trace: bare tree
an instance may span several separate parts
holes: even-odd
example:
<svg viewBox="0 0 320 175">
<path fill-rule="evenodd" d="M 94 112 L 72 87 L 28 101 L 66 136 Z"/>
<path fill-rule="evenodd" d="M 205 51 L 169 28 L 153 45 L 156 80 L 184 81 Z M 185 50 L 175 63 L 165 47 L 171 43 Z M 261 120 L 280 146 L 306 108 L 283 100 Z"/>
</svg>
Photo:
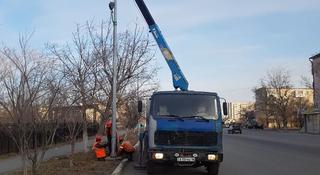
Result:
<svg viewBox="0 0 320 175">
<path fill-rule="evenodd" d="M 23 164 L 24 170 L 24 174 L 27 174 L 27 160 L 31 160 L 32 174 L 36 174 L 36 171 L 44 157 L 46 151 L 53 142 L 53 139 L 58 126 L 56 120 L 48 115 L 57 102 L 57 95 L 60 89 L 60 79 L 56 75 L 53 68 L 55 63 L 42 54 L 30 49 L 28 45 L 31 35 L 21 36 L 19 40 L 20 48 L 20 53 L 15 49 L 5 47 L 0 50 L 1 65 L 0 72 L 0 87 L 1 91 L 0 100 L 0 105 L 8 115 L 10 124 L 1 124 L 6 128 L 8 133 L 18 148 Z"/>
<path fill-rule="evenodd" d="M 59 94 L 60 100 L 61 98 L 62 105 L 58 107 L 53 109 L 51 115 L 55 115 L 53 116 L 59 120 L 60 127 L 61 125 L 63 129 L 64 129 L 62 134 L 60 135 L 63 135 L 65 140 L 70 144 L 70 148 L 69 163 L 70 167 L 74 166 L 73 159 L 74 161 L 75 145 L 78 137 L 83 129 L 84 124 L 82 115 L 81 112 L 79 117 L 79 111 L 82 111 L 82 106 L 75 105 L 75 102 L 79 101 L 78 100 L 76 94 L 75 96 L 73 91 L 72 93 L 73 87 L 63 86 Z M 68 83 L 63 83 L 66 84 Z"/>
<path fill-rule="evenodd" d="M 103 123 L 111 113 L 112 91 L 113 76 L 112 71 L 112 53 L 111 22 L 102 22 L 98 28 L 92 22 L 88 22 L 83 26 L 77 26 L 77 30 L 73 35 L 73 42 L 61 47 L 54 45 L 49 46 L 51 52 L 62 64 L 62 73 L 66 78 L 65 84 L 72 87 L 75 103 L 82 106 L 83 119 L 85 120 L 85 111 L 89 106 L 94 107 L 101 114 L 102 118 L 100 126 L 104 126 Z M 145 35 L 136 27 L 132 33 L 128 31 L 121 33 L 119 38 L 118 59 L 117 93 L 118 101 L 118 107 L 128 106 L 132 101 L 130 101 L 132 94 L 136 93 L 137 87 L 137 83 L 139 80 L 139 92 L 142 96 L 154 89 L 155 76 L 157 71 L 157 66 L 153 65 L 154 56 L 153 47 L 147 35 Z M 99 133 L 103 133 L 104 127 L 100 127 Z M 83 127 L 86 132 L 86 120 Z M 84 144 L 85 148 L 87 148 L 87 144 Z M 148 84 L 150 86 L 143 86 Z"/>
<path fill-rule="evenodd" d="M 269 126 L 269 122 L 272 116 L 274 116 L 274 105 L 272 96 L 269 95 L 267 91 L 266 87 L 262 87 L 264 88 L 255 88 L 253 91 L 255 94 L 257 101 L 256 99 L 255 108 L 256 110 L 263 113 L 265 118 L 264 120 L 264 124 L 267 128 Z"/>
<path fill-rule="evenodd" d="M 311 88 L 312 90 L 313 87 L 312 82 L 313 81 L 309 79 L 309 78 L 305 76 L 301 76 L 301 82 L 300 82 L 303 86 L 307 88 Z"/>
<path fill-rule="evenodd" d="M 266 91 L 266 103 L 265 105 L 267 109 L 268 107 L 271 111 L 269 113 L 274 115 L 279 128 L 281 122 L 285 128 L 286 126 L 287 128 L 288 118 L 292 116 L 292 111 L 290 110 L 290 106 L 293 105 L 293 101 L 294 95 L 292 88 L 290 76 L 289 72 L 279 68 L 278 69 L 274 69 L 271 71 L 267 73 L 267 77 L 266 78 L 261 80 L 261 85 Z"/>
<path fill-rule="evenodd" d="M 118 58 L 119 58 L 117 66 L 117 88 L 118 106 L 121 106 L 122 104 L 131 103 L 130 98 L 138 90 L 141 95 L 148 93 L 155 88 L 155 76 L 159 67 L 153 65 L 154 57 L 153 45 L 152 44 L 149 37 L 146 35 L 136 26 L 132 32 L 128 30 L 125 32 L 120 34 L 118 44 Z M 111 22 L 103 22 L 98 29 L 90 23 L 87 23 L 87 28 L 93 49 L 93 54 L 95 58 L 97 67 L 96 71 L 94 71 L 94 76 L 99 85 L 99 91 L 96 93 L 95 98 L 96 103 L 106 105 L 104 111 L 98 109 L 104 118 L 105 119 L 111 114 L 112 92 L 113 80 L 112 49 L 112 39 L 110 35 L 111 29 Z"/>
<path fill-rule="evenodd" d="M 247 123 L 245 122 L 250 122 L 256 119 L 254 107 L 253 103 L 252 105 L 246 106 L 248 107 L 242 108 L 240 110 L 240 117 L 238 122 L 242 123 L 243 124 Z"/>
<path fill-rule="evenodd" d="M 75 104 L 81 106 L 83 126 L 83 133 L 84 151 L 88 153 L 88 139 L 87 126 L 88 122 L 87 120 L 86 111 L 89 106 L 93 104 L 92 98 L 92 94 L 95 94 L 97 88 L 97 84 L 94 77 L 92 72 L 94 71 L 96 66 L 92 54 L 92 49 L 90 46 L 89 40 L 86 36 L 82 34 L 83 27 L 78 25 L 75 33 L 73 33 L 73 42 L 70 44 L 66 44 L 64 47 L 60 48 L 57 46 L 51 44 L 50 49 L 53 54 L 62 64 L 61 72 L 66 79 L 65 83 L 71 87 L 74 95 L 73 99 Z"/>
</svg>

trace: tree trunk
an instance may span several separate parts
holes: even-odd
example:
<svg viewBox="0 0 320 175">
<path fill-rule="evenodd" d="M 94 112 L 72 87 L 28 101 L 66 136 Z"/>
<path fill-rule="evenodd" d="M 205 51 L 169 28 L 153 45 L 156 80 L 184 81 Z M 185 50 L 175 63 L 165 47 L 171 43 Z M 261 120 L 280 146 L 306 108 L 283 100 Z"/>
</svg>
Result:
<svg viewBox="0 0 320 175">
<path fill-rule="evenodd" d="M 89 152 L 88 151 L 88 135 L 87 128 L 87 124 L 85 121 L 83 129 L 83 145 L 84 147 L 83 148 L 85 153 Z"/>
<path fill-rule="evenodd" d="M 270 117 L 266 116 L 266 123 L 265 121 L 266 126 L 264 127 L 269 128 L 269 118 Z"/>
<path fill-rule="evenodd" d="M 23 152 L 21 155 L 21 156 L 23 171 L 23 175 L 27 175 L 28 174 L 27 171 L 27 165 L 26 158 Z"/>
<path fill-rule="evenodd" d="M 277 129 L 281 129 L 281 123 L 279 119 L 276 120 L 277 125 Z"/>
<path fill-rule="evenodd" d="M 87 127 L 88 129 L 86 115 L 86 110 L 84 107 L 82 113 L 83 120 L 84 124 L 83 122 L 83 149 L 86 154 L 88 151 L 88 134 Z"/>
<path fill-rule="evenodd" d="M 304 126 L 304 120 L 303 116 L 300 115 L 299 118 L 299 127 L 301 130 Z"/>
<path fill-rule="evenodd" d="M 22 144 L 23 142 L 21 137 L 19 140 L 19 145 L 21 146 L 17 148 L 19 148 L 19 152 L 22 163 L 23 173 L 23 175 L 27 175 L 28 174 L 27 171 L 27 161 L 25 149 L 23 148 L 23 144 Z"/>
<path fill-rule="evenodd" d="M 286 119 L 283 120 L 283 125 L 284 129 L 287 129 L 288 127 L 288 125 L 287 127 L 288 123 Z"/>
<path fill-rule="evenodd" d="M 36 161 L 32 161 L 32 175 L 36 175 L 37 173 L 37 165 Z"/>
<path fill-rule="evenodd" d="M 71 153 L 69 159 L 69 166 L 72 167 L 74 166 L 73 159 L 74 154 L 75 150 L 75 145 L 76 139 L 74 138 L 72 138 L 70 146 L 71 146 Z"/>
</svg>

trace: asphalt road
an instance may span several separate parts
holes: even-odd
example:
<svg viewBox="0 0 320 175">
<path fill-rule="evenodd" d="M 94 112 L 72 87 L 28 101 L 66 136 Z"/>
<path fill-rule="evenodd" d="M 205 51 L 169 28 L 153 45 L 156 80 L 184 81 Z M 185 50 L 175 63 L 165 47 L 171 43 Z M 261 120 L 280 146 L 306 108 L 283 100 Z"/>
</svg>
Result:
<svg viewBox="0 0 320 175">
<path fill-rule="evenodd" d="M 311 135 L 301 134 L 294 132 L 257 131 L 255 130 L 244 130 L 242 134 L 229 135 L 225 133 L 223 137 L 224 151 L 224 160 L 220 168 L 219 175 L 320 175 L 320 135 Z M 204 167 L 198 168 L 165 167 L 160 174 L 177 175 L 177 174 L 190 175 L 188 174 L 203 175 L 207 173 Z M 147 174 L 145 170 L 135 170 L 134 167 L 135 162 L 131 162 L 124 168 L 122 175 L 143 175 Z"/>
</svg>

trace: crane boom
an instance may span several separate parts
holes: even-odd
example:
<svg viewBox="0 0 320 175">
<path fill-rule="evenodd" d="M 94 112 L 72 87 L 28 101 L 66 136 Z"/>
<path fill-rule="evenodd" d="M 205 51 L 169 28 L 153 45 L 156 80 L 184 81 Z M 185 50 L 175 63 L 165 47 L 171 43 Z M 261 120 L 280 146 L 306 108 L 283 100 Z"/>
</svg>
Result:
<svg viewBox="0 0 320 175">
<path fill-rule="evenodd" d="M 149 27 L 150 31 L 154 37 L 166 61 L 171 71 L 172 75 L 173 85 L 175 89 L 179 89 L 183 91 L 187 91 L 188 89 L 188 82 L 185 77 L 178 64 L 172 52 L 169 47 L 158 26 L 155 22 L 153 18 L 143 0 L 135 0 L 135 1 L 143 15 Z"/>
</svg>

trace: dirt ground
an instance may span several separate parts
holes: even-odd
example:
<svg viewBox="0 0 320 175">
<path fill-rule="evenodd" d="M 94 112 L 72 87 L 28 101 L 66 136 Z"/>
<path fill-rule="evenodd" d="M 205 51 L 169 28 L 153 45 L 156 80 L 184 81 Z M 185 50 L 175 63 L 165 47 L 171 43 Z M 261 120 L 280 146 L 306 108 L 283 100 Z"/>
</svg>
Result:
<svg viewBox="0 0 320 175">
<path fill-rule="evenodd" d="M 16 153 L 8 153 L 6 154 L 1 154 L 0 156 L 0 160 L 2 160 L 6 159 L 17 156 L 19 155 Z"/>
<path fill-rule="evenodd" d="M 69 162 L 69 156 L 61 156 L 52 158 L 47 161 L 43 162 L 42 163 L 38 172 L 39 175 L 107 175 L 111 174 L 120 162 L 122 160 L 115 160 L 97 161 L 93 152 L 87 153 L 78 153 L 74 155 L 74 166 L 70 169 Z M 137 134 L 131 130 L 127 132 L 126 140 L 128 140 L 134 145 L 137 141 Z M 24 174 L 20 171 L 9 173 L 9 175 L 20 175 Z"/>
<path fill-rule="evenodd" d="M 107 175 L 111 174 L 116 167 L 120 162 L 120 160 L 106 161 L 97 161 L 95 158 L 94 154 L 90 152 L 91 153 L 81 153 L 75 154 L 74 159 L 74 165 L 71 169 L 69 166 L 69 159 L 67 156 L 63 156 L 52 158 L 45 162 L 43 162 L 38 172 L 39 175 L 60 175 L 64 174 L 73 175 Z M 22 175 L 22 172 L 13 172 L 8 175 Z"/>
</svg>

